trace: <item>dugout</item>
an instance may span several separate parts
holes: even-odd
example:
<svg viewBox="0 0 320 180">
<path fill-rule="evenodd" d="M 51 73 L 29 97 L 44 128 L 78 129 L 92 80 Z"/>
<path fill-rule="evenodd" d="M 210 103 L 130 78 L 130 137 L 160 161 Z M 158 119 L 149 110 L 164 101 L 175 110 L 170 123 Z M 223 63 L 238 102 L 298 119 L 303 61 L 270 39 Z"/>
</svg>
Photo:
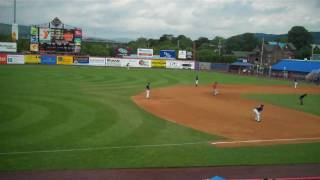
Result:
<svg viewBox="0 0 320 180">
<path fill-rule="evenodd" d="M 248 63 L 246 59 L 237 59 L 237 60 L 229 65 L 229 72 L 231 72 L 241 74 L 250 74 L 252 72 L 253 68 L 253 64 L 249 63 Z"/>
</svg>

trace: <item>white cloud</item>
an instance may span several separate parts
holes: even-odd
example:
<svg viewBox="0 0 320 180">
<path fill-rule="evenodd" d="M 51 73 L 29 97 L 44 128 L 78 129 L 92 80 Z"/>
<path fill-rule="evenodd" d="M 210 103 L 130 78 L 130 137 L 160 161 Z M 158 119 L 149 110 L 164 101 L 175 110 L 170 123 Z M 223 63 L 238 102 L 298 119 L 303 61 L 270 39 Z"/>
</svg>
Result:
<svg viewBox="0 0 320 180">
<path fill-rule="evenodd" d="M 320 1 L 316 0 L 301 1 L 299 0 L 193 0 L 161 0 L 157 1 L 151 0 L 59 0 L 17 0 L 17 22 L 20 24 L 36 24 L 47 23 L 55 17 L 59 17 L 64 23 L 83 28 L 86 36 L 95 36 L 108 38 L 117 37 L 123 37 L 136 38 L 142 36 L 150 38 L 158 38 L 163 34 L 172 34 L 176 35 L 183 34 L 194 39 L 203 36 L 211 38 L 217 35 L 227 37 L 241 33 L 248 32 L 281 33 L 286 33 L 293 25 L 303 25 L 310 31 L 319 31 L 320 27 L 320 13 L 318 10 L 320 7 Z M 12 23 L 12 2 L 4 0 L 0 0 L 0 22 L 8 23 Z"/>
</svg>

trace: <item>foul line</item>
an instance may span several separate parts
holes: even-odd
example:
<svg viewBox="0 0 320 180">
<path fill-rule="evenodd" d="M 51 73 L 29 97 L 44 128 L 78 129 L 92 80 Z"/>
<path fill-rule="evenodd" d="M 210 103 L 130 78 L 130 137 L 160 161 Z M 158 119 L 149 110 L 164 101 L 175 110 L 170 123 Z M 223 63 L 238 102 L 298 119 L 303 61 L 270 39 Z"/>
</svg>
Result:
<svg viewBox="0 0 320 180">
<path fill-rule="evenodd" d="M 247 140 L 231 141 L 223 141 L 213 142 L 211 143 L 212 145 L 227 144 L 245 143 L 258 143 L 269 142 L 273 142 L 290 141 L 294 141 L 311 140 L 320 140 L 320 137 L 316 137 L 314 138 L 301 138 L 285 139 L 273 139 L 257 140 Z"/>
<path fill-rule="evenodd" d="M 153 144 L 147 145 L 141 145 L 123 146 L 112 146 L 98 147 L 80 148 L 65 149 L 49 150 L 44 150 L 26 151 L 7 152 L 0 152 L 0 155 L 9 155 L 26 154 L 45 153 L 67 152 L 82 151 L 104 150 L 113 149 L 123 149 L 142 148 L 163 147 L 178 146 L 194 145 L 199 144 L 208 144 L 211 142 L 206 141 L 204 142 L 192 142 L 186 143 L 168 144 L 157 144 L 151 145 Z"/>
</svg>

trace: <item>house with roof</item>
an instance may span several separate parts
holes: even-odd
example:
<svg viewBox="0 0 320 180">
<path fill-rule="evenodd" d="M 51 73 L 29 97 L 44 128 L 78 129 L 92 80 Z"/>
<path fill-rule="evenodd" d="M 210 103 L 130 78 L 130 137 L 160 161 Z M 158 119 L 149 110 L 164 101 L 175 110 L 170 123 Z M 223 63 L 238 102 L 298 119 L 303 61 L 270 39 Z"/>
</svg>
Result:
<svg viewBox="0 0 320 180">
<path fill-rule="evenodd" d="M 283 59 L 294 59 L 296 49 L 294 45 L 291 43 L 270 42 L 269 42 L 268 42 L 264 44 L 263 45 L 262 64 L 268 66 L 278 62 L 278 60 Z M 261 46 L 257 46 L 253 51 L 252 55 L 248 58 L 250 62 L 256 64 L 260 64 L 261 60 L 261 56 L 262 48 Z"/>
</svg>

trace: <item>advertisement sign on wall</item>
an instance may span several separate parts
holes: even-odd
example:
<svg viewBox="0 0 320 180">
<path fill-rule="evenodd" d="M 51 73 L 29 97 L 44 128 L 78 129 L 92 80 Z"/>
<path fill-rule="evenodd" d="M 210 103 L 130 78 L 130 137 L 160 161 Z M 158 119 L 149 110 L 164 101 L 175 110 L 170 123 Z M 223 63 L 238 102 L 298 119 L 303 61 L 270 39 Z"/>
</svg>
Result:
<svg viewBox="0 0 320 180">
<path fill-rule="evenodd" d="M 87 56 L 74 56 L 74 64 L 81 65 L 85 65 L 89 64 L 89 57 Z"/>
<path fill-rule="evenodd" d="M 40 42 L 47 43 L 51 41 L 51 32 L 49 28 L 39 28 L 39 38 Z"/>
<path fill-rule="evenodd" d="M 176 51 L 174 50 L 160 50 L 160 57 L 167 58 L 171 58 L 175 59 L 176 57 Z"/>
<path fill-rule="evenodd" d="M 106 59 L 107 63 L 106 61 L 107 66 L 118 67 L 122 66 L 121 65 L 121 59 L 113 58 L 108 58 Z"/>
<path fill-rule="evenodd" d="M 0 52 L 0 64 L 7 64 L 7 54 L 1 54 Z"/>
<path fill-rule="evenodd" d="M 41 58 L 41 64 L 56 64 L 56 58 L 57 60 L 56 56 L 52 55 L 42 55 Z"/>
<path fill-rule="evenodd" d="M 12 32 L 11 33 L 12 41 L 17 41 L 18 39 L 19 34 L 18 31 L 18 24 L 12 24 Z"/>
<path fill-rule="evenodd" d="M 73 64 L 73 56 L 57 56 L 57 64 L 65 65 L 69 65 Z"/>
<path fill-rule="evenodd" d="M 17 46 L 16 42 L 0 42 L 0 52 L 17 52 Z"/>
<path fill-rule="evenodd" d="M 191 51 L 187 51 L 186 58 L 188 59 L 192 59 L 193 54 L 192 53 Z"/>
<path fill-rule="evenodd" d="M 75 37 L 80 37 L 81 39 L 82 35 L 82 30 L 78 28 L 76 28 L 74 34 Z"/>
<path fill-rule="evenodd" d="M 7 64 L 24 64 L 24 55 L 7 55 Z"/>
<path fill-rule="evenodd" d="M 38 36 L 38 28 L 33 26 L 31 26 L 30 29 L 30 35 L 37 36 Z"/>
<path fill-rule="evenodd" d="M 39 44 L 30 44 L 30 51 L 36 52 L 39 51 Z"/>
<path fill-rule="evenodd" d="M 187 57 L 187 51 L 183 50 L 179 50 L 178 55 L 178 59 L 186 59 Z"/>
<path fill-rule="evenodd" d="M 116 48 L 116 56 L 118 57 L 129 56 L 130 54 L 131 49 L 129 48 Z"/>
<path fill-rule="evenodd" d="M 137 51 L 137 55 L 140 57 L 153 57 L 153 49 L 148 49 L 138 48 Z"/>
<path fill-rule="evenodd" d="M 65 30 L 64 34 L 63 35 L 65 41 L 72 42 L 73 40 L 73 34 L 72 30 Z"/>
<path fill-rule="evenodd" d="M 89 57 L 89 65 L 96 66 L 105 66 L 106 65 L 105 60 L 105 58 L 99 57 Z"/>
<path fill-rule="evenodd" d="M 40 62 L 40 56 L 38 55 L 25 55 L 24 58 L 25 64 L 39 64 Z"/>
<path fill-rule="evenodd" d="M 76 46 L 80 46 L 81 44 L 81 38 L 74 38 L 74 42 Z"/>
<path fill-rule="evenodd" d="M 166 66 L 166 60 L 151 60 L 151 67 L 154 68 L 165 68 Z"/>
<path fill-rule="evenodd" d="M 190 61 L 174 60 L 169 60 L 167 61 L 166 62 L 166 66 L 167 68 L 180 69 L 193 69 L 195 68 L 195 64 L 194 61 Z"/>
</svg>

